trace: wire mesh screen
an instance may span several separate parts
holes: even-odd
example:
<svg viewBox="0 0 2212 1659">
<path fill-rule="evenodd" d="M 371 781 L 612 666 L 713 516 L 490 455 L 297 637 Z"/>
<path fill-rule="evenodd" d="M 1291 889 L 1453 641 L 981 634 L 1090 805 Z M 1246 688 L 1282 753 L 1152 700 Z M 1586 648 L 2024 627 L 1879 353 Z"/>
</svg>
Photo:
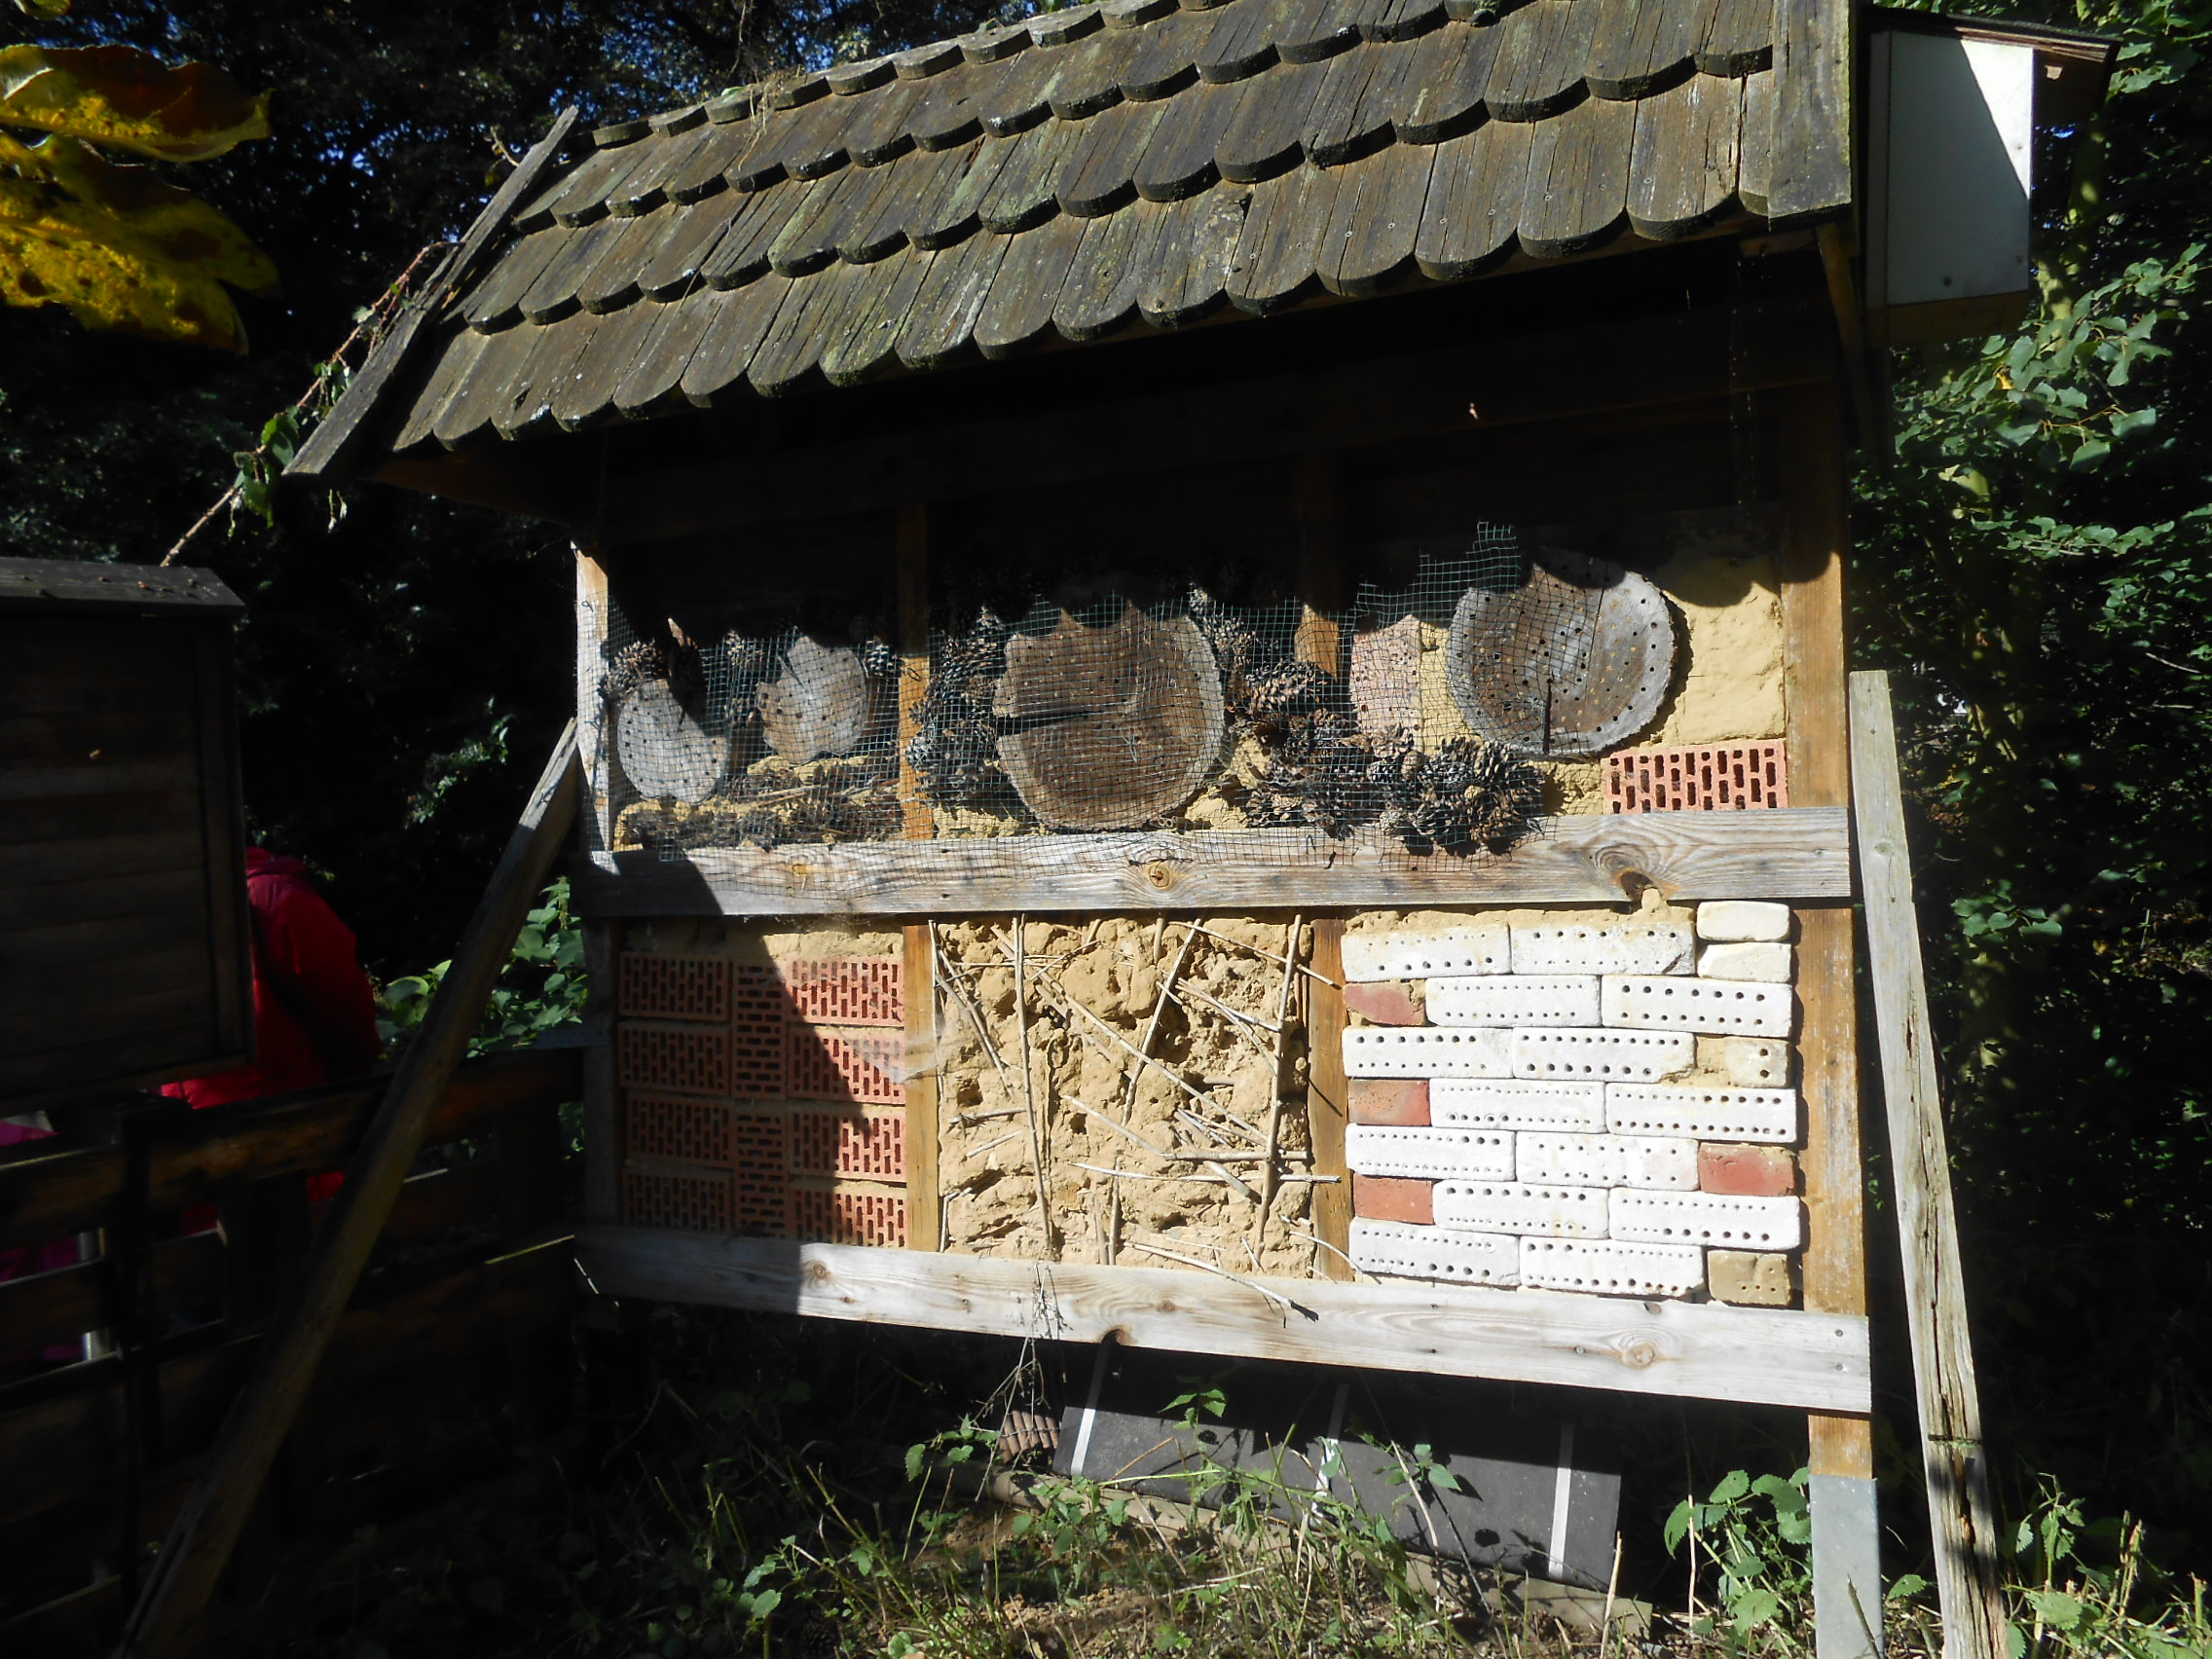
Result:
<svg viewBox="0 0 2212 1659">
<path fill-rule="evenodd" d="M 1393 550 L 1416 578 L 1403 588 L 1361 587 L 1347 609 L 1320 613 L 1292 599 L 1223 599 L 1235 583 L 1080 571 L 960 585 L 937 596 L 927 657 L 904 657 L 866 620 L 839 626 L 812 618 L 694 639 L 680 623 L 608 612 L 592 663 L 608 753 L 613 846 L 679 856 L 697 849 L 1133 830 L 1235 830 L 1295 840 L 1326 858 L 1328 842 L 1358 836 L 1410 855 L 1501 849 L 1528 830 L 1542 805 L 1543 776 L 1530 758 L 1560 752 L 1563 710 L 1588 725 L 1590 712 L 1563 692 L 1607 679 L 1604 608 L 1627 574 L 1578 555 L 1526 550 L 1511 527 L 1482 526 L 1469 535 Z"/>
</svg>

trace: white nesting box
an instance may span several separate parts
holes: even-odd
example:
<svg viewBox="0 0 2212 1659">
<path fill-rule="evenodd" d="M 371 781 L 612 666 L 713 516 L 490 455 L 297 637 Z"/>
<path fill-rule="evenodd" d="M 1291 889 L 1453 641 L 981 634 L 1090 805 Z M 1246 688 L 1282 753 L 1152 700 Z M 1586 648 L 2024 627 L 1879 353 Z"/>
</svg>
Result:
<svg viewBox="0 0 2212 1659">
<path fill-rule="evenodd" d="M 2029 219 L 2039 55 L 2028 43 L 1890 29 L 1873 35 L 1870 44 L 1866 275 L 1869 307 L 1879 338 L 1900 345 L 1993 331 L 2018 318 L 2033 290 Z"/>
</svg>

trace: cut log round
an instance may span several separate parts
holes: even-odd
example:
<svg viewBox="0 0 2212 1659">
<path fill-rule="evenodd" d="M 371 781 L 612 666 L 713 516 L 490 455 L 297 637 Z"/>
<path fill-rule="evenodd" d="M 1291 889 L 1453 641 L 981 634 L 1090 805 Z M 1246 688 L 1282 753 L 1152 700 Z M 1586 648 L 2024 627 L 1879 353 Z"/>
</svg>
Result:
<svg viewBox="0 0 2212 1659">
<path fill-rule="evenodd" d="M 639 793 L 649 799 L 673 798 L 693 805 L 706 797 L 722 778 L 726 763 L 726 745 L 707 731 L 689 715 L 665 679 L 644 681 L 623 702 L 615 718 L 615 748 L 622 769 Z"/>
<path fill-rule="evenodd" d="M 826 645 L 802 634 L 783 651 L 781 675 L 758 689 L 756 697 L 764 737 L 774 753 L 796 764 L 819 756 L 851 755 L 860 749 L 867 733 L 870 704 L 867 675 L 858 653 L 849 647 Z"/>
<path fill-rule="evenodd" d="M 1447 642 L 1446 681 L 1455 703 L 1473 731 L 1519 753 L 1559 757 L 1596 756 L 1636 736 L 1655 719 L 1671 682 L 1677 647 L 1675 621 L 1663 596 L 1649 580 L 1606 561 L 1558 548 L 1533 550 L 1526 582 L 1510 590 L 1472 588 L 1460 599 Z"/>
<path fill-rule="evenodd" d="M 1222 685 L 1213 652 L 1196 624 L 1186 616 L 1156 618 L 1127 604 L 1114 621 L 1091 627 L 1065 612 L 1047 634 L 1018 633 L 1010 641 L 993 709 L 1001 724 L 999 761 L 1022 800 L 1042 823 L 1058 828 L 1098 830 L 1139 827 L 1178 808 L 1196 793 L 1219 761 L 1225 727 Z"/>
</svg>

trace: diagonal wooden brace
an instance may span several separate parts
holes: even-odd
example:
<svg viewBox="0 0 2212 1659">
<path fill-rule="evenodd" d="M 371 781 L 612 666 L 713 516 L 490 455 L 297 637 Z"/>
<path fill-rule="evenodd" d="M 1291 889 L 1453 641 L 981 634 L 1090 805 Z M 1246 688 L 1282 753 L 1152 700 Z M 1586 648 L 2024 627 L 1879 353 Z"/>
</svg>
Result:
<svg viewBox="0 0 2212 1659">
<path fill-rule="evenodd" d="M 166 1659 L 186 1650 L 196 1622 L 212 1595 L 415 1159 L 426 1127 L 466 1050 L 526 916 L 542 886 L 576 810 L 578 776 L 573 721 L 560 738 L 513 832 L 420 1029 L 400 1059 L 312 1256 L 296 1303 L 263 1346 L 250 1380 L 235 1403 L 138 1598 L 118 1651 L 118 1659 Z"/>
</svg>

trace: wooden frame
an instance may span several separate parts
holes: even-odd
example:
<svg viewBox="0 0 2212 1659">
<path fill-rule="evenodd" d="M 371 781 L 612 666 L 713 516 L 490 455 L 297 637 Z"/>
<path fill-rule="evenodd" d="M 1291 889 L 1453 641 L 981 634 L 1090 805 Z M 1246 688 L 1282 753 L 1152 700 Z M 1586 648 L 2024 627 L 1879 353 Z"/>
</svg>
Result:
<svg viewBox="0 0 2212 1659">
<path fill-rule="evenodd" d="M 1685 812 L 1547 818 L 1535 833 L 1503 856 L 1407 855 L 1391 844 L 1274 830 L 1018 836 L 992 839 L 791 845 L 774 849 L 699 849 L 678 865 L 652 854 L 592 852 L 575 876 L 576 903 L 588 915 L 909 915 L 947 911 L 977 912 L 1326 907 L 1405 904 L 1565 904 L 1632 903 L 1648 887 L 1679 903 L 1715 899 L 1841 900 L 1851 895 L 1847 824 L 1839 806 L 1739 813 Z"/>
<path fill-rule="evenodd" d="M 1244 1279 L 1161 1270 L 934 1255 L 907 1250 L 732 1238 L 633 1228 L 587 1228 L 577 1235 L 578 1262 L 601 1292 L 886 1324 L 972 1331 L 1040 1340 L 1090 1342 L 1336 1365 L 1351 1361 L 1378 1368 L 1848 1412 L 1871 1409 L 1866 1320 L 1807 1312 L 1408 1283 L 1349 1284 L 1320 1279 Z"/>
</svg>

